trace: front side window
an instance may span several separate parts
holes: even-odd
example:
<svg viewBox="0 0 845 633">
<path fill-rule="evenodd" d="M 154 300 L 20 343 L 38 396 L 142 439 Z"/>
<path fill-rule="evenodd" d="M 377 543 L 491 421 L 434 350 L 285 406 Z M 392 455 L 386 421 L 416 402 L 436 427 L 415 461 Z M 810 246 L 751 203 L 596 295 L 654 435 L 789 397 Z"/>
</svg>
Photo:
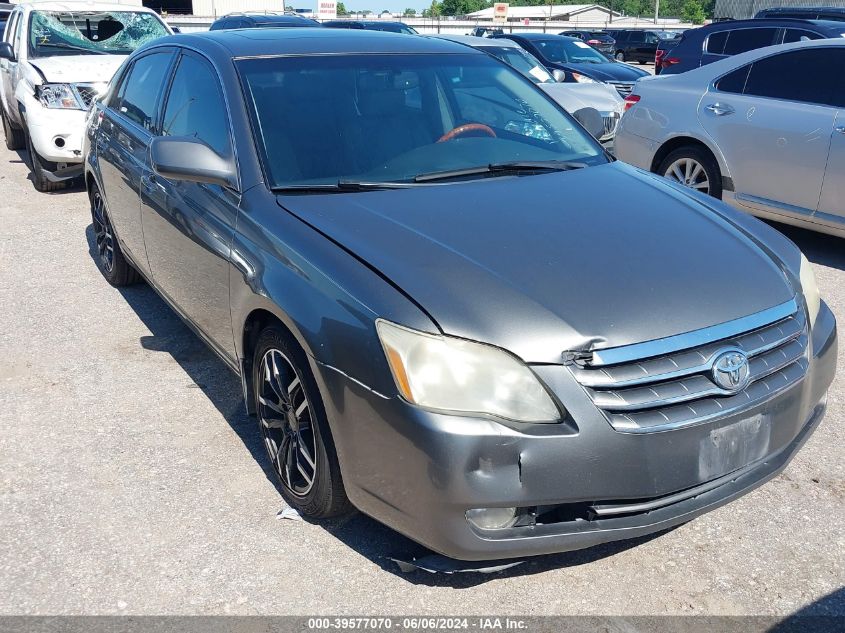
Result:
<svg viewBox="0 0 845 633">
<path fill-rule="evenodd" d="M 201 141 L 223 156 L 230 155 L 229 133 L 230 128 L 225 104 L 216 74 L 207 63 L 191 55 L 185 55 L 180 60 L 173 80 L 163 118 L 162 133 L 168 136 L 187 136 Z"/>
<path fill-rule="evenodd" d="M 35 57 L 62 55 L 99 54 L 129 54 L 142 45 L 169 34 L 163 22 L 153 13 L 133 11 L 56 11 L 38 10 L 31 13 L 29 38 L 30 56 Z"/>
<path fill-rule="evenodd" d="M 608 63 L 607 58 L 588 45 L 579 40 L 570 40 L 562 38 L 555 38 L 557 39 L 541 40 L 534 42 L 535 45 L 542 57 L 553 63 Z"/>
<path fill-rule="evenodd" d="M 608 162 L 603 150 L 571 118 L 517 71 L 484 54 L 390 55 L 360 55 L 288 57 L 241 60 L 237 62 L 268 179 L 274 188 L 336 184 L 341 181 L 408 183 L 425 174 L 515 162 L 576 161 L 587 166 Z M 309 113 L 311 125 L 301 125 L 302 113 Z"/>
<path fill-rule="evenodd" d="M 724 51 L 724 55 L 734 55 L 772 45 L 778 30 L 775 28 L 750 28 L 748 29 L 741 29 L 729 32 Z"/>
<path fill-rule="evenodd" d="M 750 69 L 743 94 L 764 97 L 823 105 L 839 106 L 844 105 L 835 94 L 836 82 L 830 81 L 827 68 L 841 68 L 845 61 L 845 49 L 837 48 L 818 48 L 798 50 L 771 56 L 754 62 Z"/>
<path fill-rule="evenodd" d="M 114 100 L 112 107 L 129 119 L 147 130 L 152 130 L 155 119 L 155 112 L 159 97 L 162 91 L 165 78 L 172 56 L 171 52 L 160 52 L 143 56 L 135 61 L 125 77 Z"/>
</svg>

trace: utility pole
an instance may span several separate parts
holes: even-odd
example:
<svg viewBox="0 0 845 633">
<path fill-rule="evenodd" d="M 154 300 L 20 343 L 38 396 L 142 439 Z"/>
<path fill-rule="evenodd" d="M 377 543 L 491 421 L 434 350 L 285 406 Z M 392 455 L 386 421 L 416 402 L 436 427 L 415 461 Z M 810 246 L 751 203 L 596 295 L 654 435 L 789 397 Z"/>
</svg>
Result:
<svg viewBox="0 0 845 633">
<path fill-rule="evenodd" d="M 660 0 L 655 0 L 655 11 L 654 18 L 655 26 L 657 26 L 658 22 L 659 8 Z"/>
</svg>

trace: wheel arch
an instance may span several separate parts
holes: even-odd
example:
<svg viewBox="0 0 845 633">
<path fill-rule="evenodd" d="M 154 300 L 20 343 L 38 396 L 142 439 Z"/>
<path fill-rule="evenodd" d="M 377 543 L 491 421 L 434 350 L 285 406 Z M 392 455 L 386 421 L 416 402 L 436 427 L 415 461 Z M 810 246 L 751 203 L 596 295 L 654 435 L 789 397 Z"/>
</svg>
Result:
<svg viewBox="0 0 845 633">
<path fill-rule="evenodd" d="M 653 155 L 649 170 L 655 174 L 659 166 L 670 153 L 684 146 L 694 146 L 704 150 L 712 156 L 719 168 L 725 190 L 732 190 L 730 174 L 723 156 L 720 151 L 713 147 L 702 139 L 692 135 L 685 134 L 672 137 L 664 142 Z"/>
</svg>

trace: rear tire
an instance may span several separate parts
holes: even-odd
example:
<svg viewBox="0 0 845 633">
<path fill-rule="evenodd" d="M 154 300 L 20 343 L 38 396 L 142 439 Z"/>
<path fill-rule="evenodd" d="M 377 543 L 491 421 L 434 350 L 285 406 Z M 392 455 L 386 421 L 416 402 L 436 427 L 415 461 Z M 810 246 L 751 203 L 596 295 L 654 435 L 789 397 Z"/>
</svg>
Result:
<svg viewBox="0 0 845 633">
<path fill-rule="evenodd" d="M 259 427 L 270 462 L 281 486 L 285 500 L 303 515 L 313 519 L 324 519 L 349 513 L 353 509 L 346 495 L 332 438 L 320 393 L 307 361 L 305 354 L 290 334 L 279 325 L 273 324 L 264 329 L 259 336 L 254 355 L 252 370 L 252 384 Z"/>
<path fill-rule="evenodd" d="M 25 148 L 25 142 L 23 130 L 14 127 L 0 105 L 0 117 L 2 121 L 5 138 L 5 143 L 8 150 L 19 150 Z"/>
<path fill-rule="evenodd" d="M 33 183 L 36 189 L 40 192 L 52 192 L 64 189 L 66 185 L 64 181 L 55 182 L 48 179 L 42 173 L 44 169 L 39 156 L 35 150 L 30 137 L 27 133 L 25 136 L 27 149 L 30 161 L 30 165 L 33 177 Z"/>
<path fill-rule="evenodd" d="M 134 284 L 142 280 L 139 274 L 125 258 L 113 230 L 105 203 L 96 185 L 92 185 L 89 195 L 95 238 L 95 258 L 98 268 L 106 280 L 114 287 L 121 287 Z"/>
<path fill-rule="evenodd" d="M 661 162 L 657 169 L 657 173 L 682 185 L 689 187 L 721 200 L 723 188 L 720 169 L 715 159 L 709 151 L 701 147 L 693 145 L 688 145 L 675 150 L 668 154 Z"/>
</svg>

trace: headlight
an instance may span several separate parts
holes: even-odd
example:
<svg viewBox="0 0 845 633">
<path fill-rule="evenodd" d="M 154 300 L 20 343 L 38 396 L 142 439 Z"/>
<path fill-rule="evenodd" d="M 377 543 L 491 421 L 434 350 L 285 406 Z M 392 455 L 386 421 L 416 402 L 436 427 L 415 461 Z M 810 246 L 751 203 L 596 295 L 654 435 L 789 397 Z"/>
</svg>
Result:
<svg viewBox="0 0 845 633">
<path fill-rule="evenodd" d="M 382 320 L 377 320 L 377 330 L 396 384 L 403 397 L 411 403 L 426 408 L 453 413 L 488 414 L 522 422 L 557 422 L 561 417 L 560 411 L 532 371 L 517 358 L 498 348 L 451 337 L 433 335 L 413 330 Z"/>
<path fill-rule="evenodd" d="M 586 76 L 575 72 L 571 72 L 572 76 L 575 81 L 581 83 L 597 83 L 596 81 Z"/>
<path fill-rule="evenodd" d="M 36 86 L 36 94 L 41 103 L 44 107 L 58 109 L 84 109 L 74 92 L 69 84 L 53 83 L 55 84 L 43 84 Z"/>
<path fill-rule="evenodd" d="M 802 252 L 800 264 L 800 281 L 805 300 L 807 305 L 811 327 L 813 326 L 819 312 L 821 300 L 819 292 L 811 265 Z"/>
</svg>

